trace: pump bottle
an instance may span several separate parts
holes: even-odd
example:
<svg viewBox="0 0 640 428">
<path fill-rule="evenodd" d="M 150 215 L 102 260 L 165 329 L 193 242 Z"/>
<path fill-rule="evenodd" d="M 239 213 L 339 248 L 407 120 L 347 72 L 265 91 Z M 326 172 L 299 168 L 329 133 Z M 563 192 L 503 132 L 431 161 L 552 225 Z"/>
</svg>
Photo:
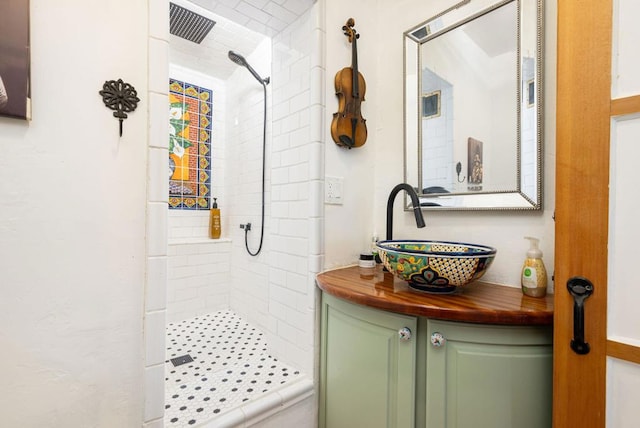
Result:
<svg viewBox="0 0 640 428">
<path fill-rule="evenodd" d="M 522 271 L 521 280 L 522 291 L 524 295 L 535 297 L 543 297 L 546 295 L 547 287 L 547 273 L 542 259 L 543 253 L 538 247 L 539 240 L 536 238 L 524 237 L 530 241 L 530 247 L 527 252 Z"/>
<path fill-rule="evenodd" d="M 221 223 L 220 210 L 217 205 L 217 198 L 213 198 L 214 201 L 210 210 L 210 215 L 209 230 L 210 238 L 215 239 L 219 239 L 221 235 Z"/>
</svg>

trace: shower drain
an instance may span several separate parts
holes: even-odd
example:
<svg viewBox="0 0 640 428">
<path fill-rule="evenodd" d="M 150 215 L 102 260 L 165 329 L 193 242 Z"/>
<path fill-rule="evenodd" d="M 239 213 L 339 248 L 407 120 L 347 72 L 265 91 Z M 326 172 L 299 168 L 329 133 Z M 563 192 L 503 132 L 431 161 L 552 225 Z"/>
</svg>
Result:
<svg viewBox="0 0 640 428">
<path fill-rule="evenodd" d="M 184 364 L 189 363 L 194 361 L 190 355 L 186 353 L 186 355 L 181 356 L 170 359 L 170 360 L 174 367 L 177 367 Z"/>
</svg>

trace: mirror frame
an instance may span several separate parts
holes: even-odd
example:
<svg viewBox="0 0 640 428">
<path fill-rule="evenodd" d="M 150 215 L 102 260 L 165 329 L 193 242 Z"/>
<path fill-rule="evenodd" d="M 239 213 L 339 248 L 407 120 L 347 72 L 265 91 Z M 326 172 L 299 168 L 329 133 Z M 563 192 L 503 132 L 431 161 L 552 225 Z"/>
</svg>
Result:
<svg viewBox="0 0 640 428">
<path fill-rule="evenodd" d="M 418 194 L 422 205 L 421 209 L 450 211 L 455 210 L 467 211 L 480 210 L 542 210 L 543 206 L 544 123 L 543 72 L 544 67 L 543 58 L 544 13 L 543 0 L 496 0 L 481 10 L 471 11 L 462 18 L 419 40 L 411 34 L 425 27 L 434 20 L 443 17 L 472 2 L 474 0 L 464 0 L 404 32 L 404 156 L 404 181 L 419 190 Z M 428 195 L 422 194 L 422 185 L 419 181 L 419 174 L 421 154 L 421 123 L 418 104 L 421 98 L 420 90 L 420 45 L 463 24 L 511 2 L 516 2 L 518 20 L 517 25 L 517 60 L 516 69 L 518 85 L 516 96 L 517 118 L 517 140 L 516 144 L 517 166 L 516 189 L 493 192 L 476 192 L 444 193 Z M 523 94 L 521 78 L 522 60 L 522 19 L 532 23 L 535 18 L 535 53 L 536 65 L 535 69 L 536 119 L 536 187 L 535 201 L 522 192 L 521 162 L 522 117 L 521 104 Z M 530 12 L 526 17 L 522 8 L 523 2 L 535 3 L 535 17 Z M 405 210 L 412 209 L 410 199 L 405 196 Z M 446 199 L 449 205 L 444 206 L 435 205 Z M 418 157 L 418 162 L 409 163 L 410 157 Z M 408 72 L 416 73 L 410 79 Z"/>
</svg>

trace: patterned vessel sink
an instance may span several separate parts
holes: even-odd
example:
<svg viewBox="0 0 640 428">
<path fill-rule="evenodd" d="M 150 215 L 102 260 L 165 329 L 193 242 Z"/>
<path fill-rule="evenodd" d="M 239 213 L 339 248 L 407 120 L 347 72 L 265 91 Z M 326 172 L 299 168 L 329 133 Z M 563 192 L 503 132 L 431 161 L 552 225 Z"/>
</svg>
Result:
<svg viewBox="0 0 640 428">
<path fill-rule="evenodd" d="M 434 293 L 454 293 L 460 291 L 463 286 L 482 277 L 491 264 L 496 254 L 496 248 L 481 245 L 457 242 L 414 240 L 387 240 L 377 242 L 378 253 L 386 269 L 398 277 L 408 282 L 410 287 L 417 290 Z"/>
</svg>

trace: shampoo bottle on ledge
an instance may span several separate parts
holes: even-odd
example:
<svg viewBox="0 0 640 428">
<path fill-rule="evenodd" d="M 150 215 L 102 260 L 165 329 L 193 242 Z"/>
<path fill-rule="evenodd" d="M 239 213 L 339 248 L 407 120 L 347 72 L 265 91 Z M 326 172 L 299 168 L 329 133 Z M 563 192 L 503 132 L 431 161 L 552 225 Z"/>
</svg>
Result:
<svg viewBox="0 0 640 428">
<path fill-rule="evenodd" d="M 210 215 L 209 230 L 210 238 L 215 239 L 219 239 L 221 235 L 221 225 L 220 210 L 217 205 L 217 198 L 213 198 L 213 202 L 214 201 L 210 210 Z"/>
</svg>

